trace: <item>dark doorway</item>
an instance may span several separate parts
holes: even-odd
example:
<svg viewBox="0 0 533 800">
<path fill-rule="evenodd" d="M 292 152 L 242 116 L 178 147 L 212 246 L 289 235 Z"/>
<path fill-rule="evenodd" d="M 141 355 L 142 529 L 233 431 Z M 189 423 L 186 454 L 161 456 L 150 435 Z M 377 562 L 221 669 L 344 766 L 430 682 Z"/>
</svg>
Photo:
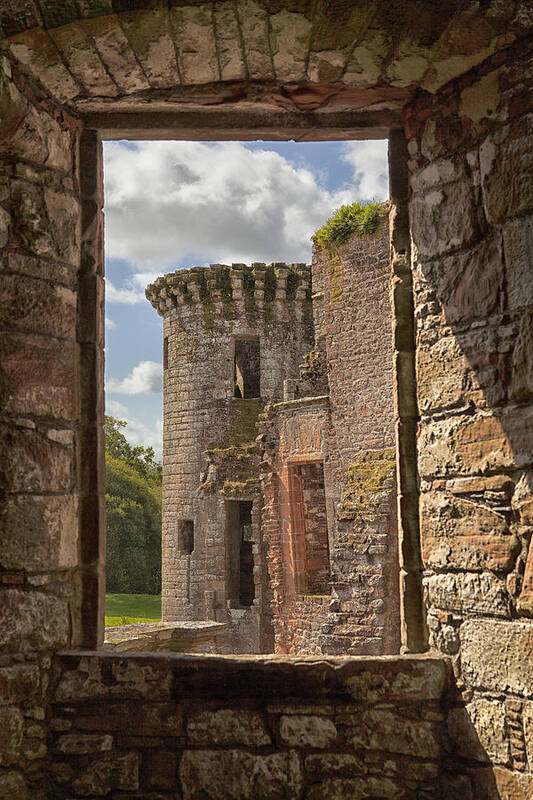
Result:
<svg viewBox="0 0 533 800">
<path fill-rule="evenodd" d="M 253 553 L 252 501 L 227 501 L 227 532 L 226 536 L 227 582 L 228 599 L 231 607 L 252 606 L 255 595 L 253 568 L 254 564 Z"/>
<path fill-rule="evenodd" d="M 258 339 L 236 339 L 234 353 L 234 396 L 238 398 L 255 398 L 260 397 L 260 344 Z"/>
</svg>

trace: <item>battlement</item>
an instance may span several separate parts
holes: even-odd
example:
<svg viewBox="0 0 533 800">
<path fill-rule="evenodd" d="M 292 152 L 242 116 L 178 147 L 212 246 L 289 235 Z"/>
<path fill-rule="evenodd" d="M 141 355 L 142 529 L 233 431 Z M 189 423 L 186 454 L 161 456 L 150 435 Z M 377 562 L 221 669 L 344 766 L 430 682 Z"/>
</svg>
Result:
<svg viewBox="0 0 533 800">
<path fill-rule="evenodd" d="M 208 267 L 193 267 L 188 270 L 178 270 L 158 278 L 146 288 L 146 296 L 158 313 L 163 316 L 173 309 L 188 308 L 199 308 L 210 318 L 219 317 L 231 319 L 243 316 L 285 317 L 289 315 L 302 318 L 305 306 L 311 307 L 311 271 L 309 266 L 303 263 L 274 262 L 270 264 L 255 262 L 250 265 L 240 263 L 226 264 L 212 264 Z"/>
</svg>

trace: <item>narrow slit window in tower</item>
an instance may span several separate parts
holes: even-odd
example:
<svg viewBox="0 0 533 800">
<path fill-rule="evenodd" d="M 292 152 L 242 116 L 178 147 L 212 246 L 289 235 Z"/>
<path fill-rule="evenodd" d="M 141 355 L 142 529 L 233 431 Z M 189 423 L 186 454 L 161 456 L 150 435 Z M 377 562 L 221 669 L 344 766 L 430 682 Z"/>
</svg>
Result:
<svg viewBox="0 0 533 800">
<path fill-rule="evenodd" d="M 258 339 L 236 339 L 234 351 L 234 396 L 243 399 L 260 397 L 260 344 Z"/>
<path fill-rule="evenodd" d="M 178 549 L 181 554 L 191 554 L 194 549 L 194 522 L 191 520 L 179 520 L 178 525 Z"/>
</svg>

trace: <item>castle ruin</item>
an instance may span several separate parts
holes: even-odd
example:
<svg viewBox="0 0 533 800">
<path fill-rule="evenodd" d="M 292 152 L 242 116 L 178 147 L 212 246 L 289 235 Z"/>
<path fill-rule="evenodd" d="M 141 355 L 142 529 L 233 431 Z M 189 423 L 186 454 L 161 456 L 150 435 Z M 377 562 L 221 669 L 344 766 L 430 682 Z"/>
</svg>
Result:
<svg viewBox="0 0 533 800">
<path fill-rule="evenodd" d="M 533 396 L 532 325 L 533 312 L 531 136 L 532 16 L 530 0 L 379 0 L 349 3 L 320 0 L 194 0 L 0 0 L 0 246 L 1 250 L 0 607 L 0 797 L 10 800 L 250 798 L 433 800 L 529 800 L 533 793 Z M 104 290 L 102 138 L 327 140 L 389 138 L 393 393 L 401 655 L 215 655 L 115 654 L 102 651 L 105 583 L 104 452 Z M 290 400 L 265 412 L 266 437 L 273 439 L 264 481 L 287 461 L 279 457 Z M 279 584 L 272 630 L 280 649 L 301 646 L 287 640 L 281 621 L 292 612 Z M 354 597 L 339 602 L 332 614 L 354 613 Z M 340 471 L 358 461 L 354 451 Z"/>
<path fill-rule="evenodd" d="M 383 205 L 381 225 L 371 236 L 351 236 L 349 243 L 325 251 L 316 245 L 311 269 L 302 264 L 215 265 L 167 274 L 148 287 L 147 296 L 164 321 L 163 620 L 213 620 L 230 623 L 229 634 L 217 636 L 215 652 L 368 654 L 400 652 L 399 581 L 396 516 L 392 334 L 390 292 L 389 234 Z"/>
</svg>

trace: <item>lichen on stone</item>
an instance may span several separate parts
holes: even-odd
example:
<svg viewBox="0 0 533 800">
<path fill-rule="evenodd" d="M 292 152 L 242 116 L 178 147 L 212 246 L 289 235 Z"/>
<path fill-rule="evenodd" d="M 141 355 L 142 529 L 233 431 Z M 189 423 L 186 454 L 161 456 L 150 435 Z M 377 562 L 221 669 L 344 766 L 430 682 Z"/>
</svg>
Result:
<svg viewBox="0 0 533 800">
<path fill-rule="evenodd" d="M 389 514 L 390 502 L 387 503 L 387 511 L 383 510 L 383 502 L 388 499 L 394 486 L 395 470 L 395 448 L 389 448 L 377 451 L 368 451 L 364 453 L 351 463 L 348 469 L 345 487 L 341 501 L 338 508 L 338 518 L 346 520 L 353 519 L 358 516 L 385 517 Z"/>
</svg>

